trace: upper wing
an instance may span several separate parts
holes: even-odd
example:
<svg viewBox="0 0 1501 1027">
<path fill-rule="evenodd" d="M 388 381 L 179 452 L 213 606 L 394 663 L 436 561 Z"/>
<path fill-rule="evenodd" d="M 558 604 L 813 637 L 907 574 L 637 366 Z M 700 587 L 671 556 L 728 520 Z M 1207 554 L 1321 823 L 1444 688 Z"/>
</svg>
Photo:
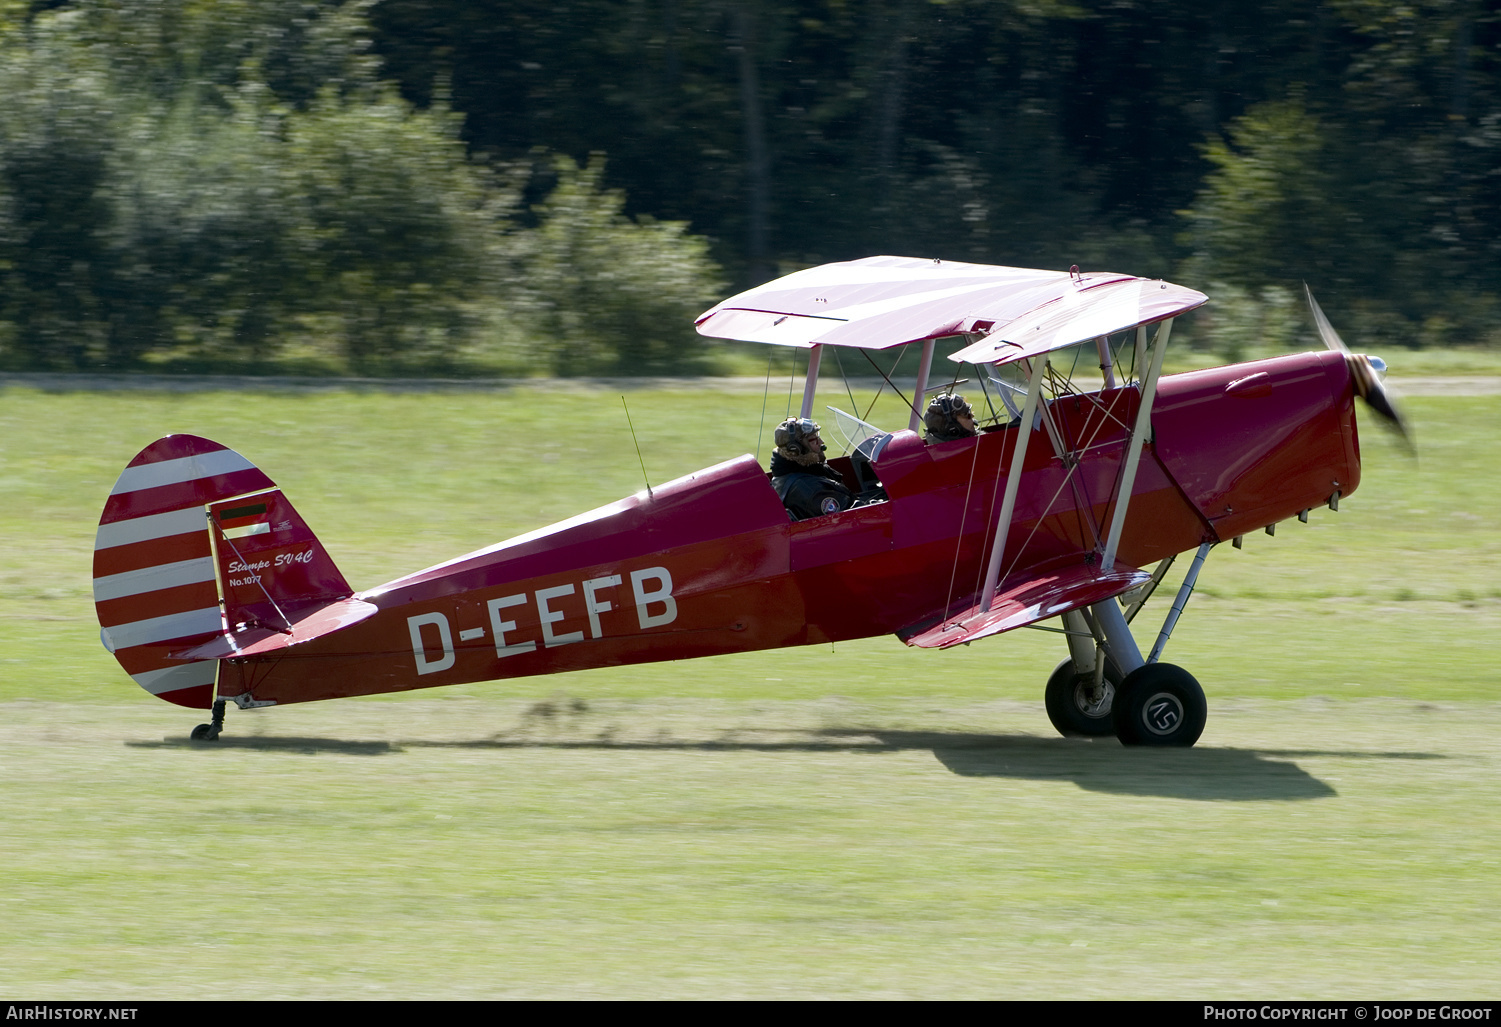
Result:
<svg viewBox="0 0 1501 1027">
<path fill-rule="evenodd" d="M 1009 347 L 979 359 L 1006 362 L 1169 317 L 1205 302 L 1204 295 L 1178 286 L 1112 273 L 1082 274 L 892 256 L 882 256 L 809 268 L 731 297 L 700 316 L 696 330 L 707 336 L 801 347 L 826 344 L 877 350 L 961 333 L 987 336 L 962 354 L 995 340 L 1012 340 Z"/>
<path fill-rule="evenodd" d="M 1162 281 L 1132 278 L 1076 286 L 1002 327 L 997 327 L 987 337 L 950 355 L 951 360 L 973 363 L 1008 363 L 1171 318 L 1206 303 L 1208 297 L 1193 290 Z"/>
<path fill-rule="evenodd" d="M 1094 564 L 1079 564 L 1034 577 L 998 591 L 990 610 L 982 613 L 977 606 L 960 610 L 934 624 L 930 618 L 896 632 L 908 645 L 925 648 L 946 648 L 1017 628 L 1121 595 L 1147 582 L 1152 576 L 1144 571 L 1119 565 L 1111 572 L 1102 572 Z"/>
</svg>

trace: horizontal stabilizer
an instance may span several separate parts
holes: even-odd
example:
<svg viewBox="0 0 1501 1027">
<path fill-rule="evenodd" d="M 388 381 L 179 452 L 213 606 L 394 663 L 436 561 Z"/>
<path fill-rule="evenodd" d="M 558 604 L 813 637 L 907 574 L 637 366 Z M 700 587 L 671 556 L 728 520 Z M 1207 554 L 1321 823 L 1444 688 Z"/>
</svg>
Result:
<svg viewBox="0 0 1501 1027">
<path fill-rule="evenodd" d="M 1120 566 L 1107 573 L 1093 565 L 1077 565 L 1011 585 L 998 593 L 989 611 L 982 612 L 977 604 L 931 625 L 926 621 L 897 633 L 908 645 L 924 648 L 947 648 L 1024 626 L 1118 596 L 1150 580 L 1148 572 Z"/>
<path fill-rule="evenodd" d="M 325 605 L 286 610 L 289 627 L 278 630 L 262 625 L 239 625 L 203 644 L 170 654 L 175 660 L 214 660 L 262 655 L 303 643 L 357 623 L 375 614 L 378 608 L 373 604 L 352 598 L 345 598 Z"/>
</svg>

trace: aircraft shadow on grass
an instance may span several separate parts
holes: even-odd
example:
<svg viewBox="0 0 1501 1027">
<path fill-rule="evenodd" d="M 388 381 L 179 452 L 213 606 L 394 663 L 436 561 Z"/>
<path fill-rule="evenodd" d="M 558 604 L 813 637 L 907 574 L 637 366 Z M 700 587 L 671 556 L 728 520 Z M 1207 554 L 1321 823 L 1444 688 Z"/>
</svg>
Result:
<svg viewBox="0 0 1501 1027">
<path fill-rule="evenodd" d="M 566 749 L 615 751 L 758 752 L 840 752 L 874 754 L 928 750 L 950 772 L 965 777 L 999 777 L 1023 780 L 1066 780 L 1089 792 L 1209 801 L 1306 800 L 1336 796 L 1336 790 L 1292 762 L 1298 758 L 1383 759 L 1428 760 L 1446 757 L 1420 752 L 1212 748 L 1123 748 L 1112 737 L 1093 740 L 1039 738 L 1035 736 L 823 727 L 791 740 L 757 740 L 763 730 L 739 729 L 712 740 L 675 739 L 664 733 L 652 739 L 617 739 L 608 730 L 591 739 L 502 735 L 468 740 L 354 741 L 311 737 L 225 736 L 214 742 L 165 739 L 160 742 L 127 742 L 133 747 L 263 751 L 286 753 L 374 756 L 397 754 L 408 748 Z"/>
<path fill-rule="evenodd" d="M 160 741 L 127 741 L 126 745 L 134 748 L 155 749 L 236 750 L 266 751 L 284 753 L 346 755 L 355 756 L 379 756 L 402 752 L 402 745 L 383 741 L 360 741 L 314 737 L 252 736 L 235 737 L 221 736 L 218 740 L 210 742 L 195 741 L 187 739 L 165 738 Z"/>
</svg>

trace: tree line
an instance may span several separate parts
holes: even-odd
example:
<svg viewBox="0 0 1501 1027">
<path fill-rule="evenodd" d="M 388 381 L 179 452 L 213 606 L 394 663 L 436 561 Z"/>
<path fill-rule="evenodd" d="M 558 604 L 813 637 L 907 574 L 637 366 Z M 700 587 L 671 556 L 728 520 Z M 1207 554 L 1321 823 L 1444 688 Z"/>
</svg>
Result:
<svg viewBox="0 0 1501 1027">
<path fill-rule="evenodd" d="M 370 2 L 304 3 L 291 0 L 90 0 L 42 9 L 0 8 L 0 306 L 0 363 L 13 367 L 322 367 L 368 372 L 485 367 L 523 372 L 606 373 L 676 369 L 699 353 L 690 320 L 723 285 L 706 243 L 682 224 L 624 215 L 624 196 L 603 183 L 605 159 L 539 153 L 511 162 L 473 157 L 460 133 L 464 117 L 440 98 L 417 106 L 402 97 L 371 47 Z M 529 197 L 531 181 L 546 177 L 546 195 Z"/>
<path fill-rule="evenodd" d="M 704 366 L 690 319 L 724 292 L 814 263 L 888 252 L 1030 266 L 1108 269 L 1173 278 L 1212 294 L 1192 328 L 1197 342 L 1230 350 L 1307 335 L 1297 290 L 1307 280 L 1349 334 L 1372 346 L 1497 342 L 1501 268 L 1501 108 L 1497 88 L 1501 0 L 1270 0 L 1257 6 L 1220 0 L 159 0 L 0 1 L 0 362 L 8 366 L 125 367 L 169 360 L 295 366 L 300 359 L 362 370 L 483 366 L 561 373 L 660 371 Z"/>
</svg>

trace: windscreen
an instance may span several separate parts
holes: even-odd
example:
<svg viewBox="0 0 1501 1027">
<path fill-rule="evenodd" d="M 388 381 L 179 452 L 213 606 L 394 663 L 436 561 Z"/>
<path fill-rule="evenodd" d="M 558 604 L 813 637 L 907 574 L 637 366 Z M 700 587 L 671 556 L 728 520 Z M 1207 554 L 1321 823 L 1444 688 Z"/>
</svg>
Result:
<svg viewBox="0 0 1501 1027">
<path fill-rule="evenodd" d="M 826 407 L 834 416 L 836 425 L 846 444 L 844 454 L 851 452 L 867 439 L 887 433 L 853 415 L 833 406 Z"/>
</svg>

